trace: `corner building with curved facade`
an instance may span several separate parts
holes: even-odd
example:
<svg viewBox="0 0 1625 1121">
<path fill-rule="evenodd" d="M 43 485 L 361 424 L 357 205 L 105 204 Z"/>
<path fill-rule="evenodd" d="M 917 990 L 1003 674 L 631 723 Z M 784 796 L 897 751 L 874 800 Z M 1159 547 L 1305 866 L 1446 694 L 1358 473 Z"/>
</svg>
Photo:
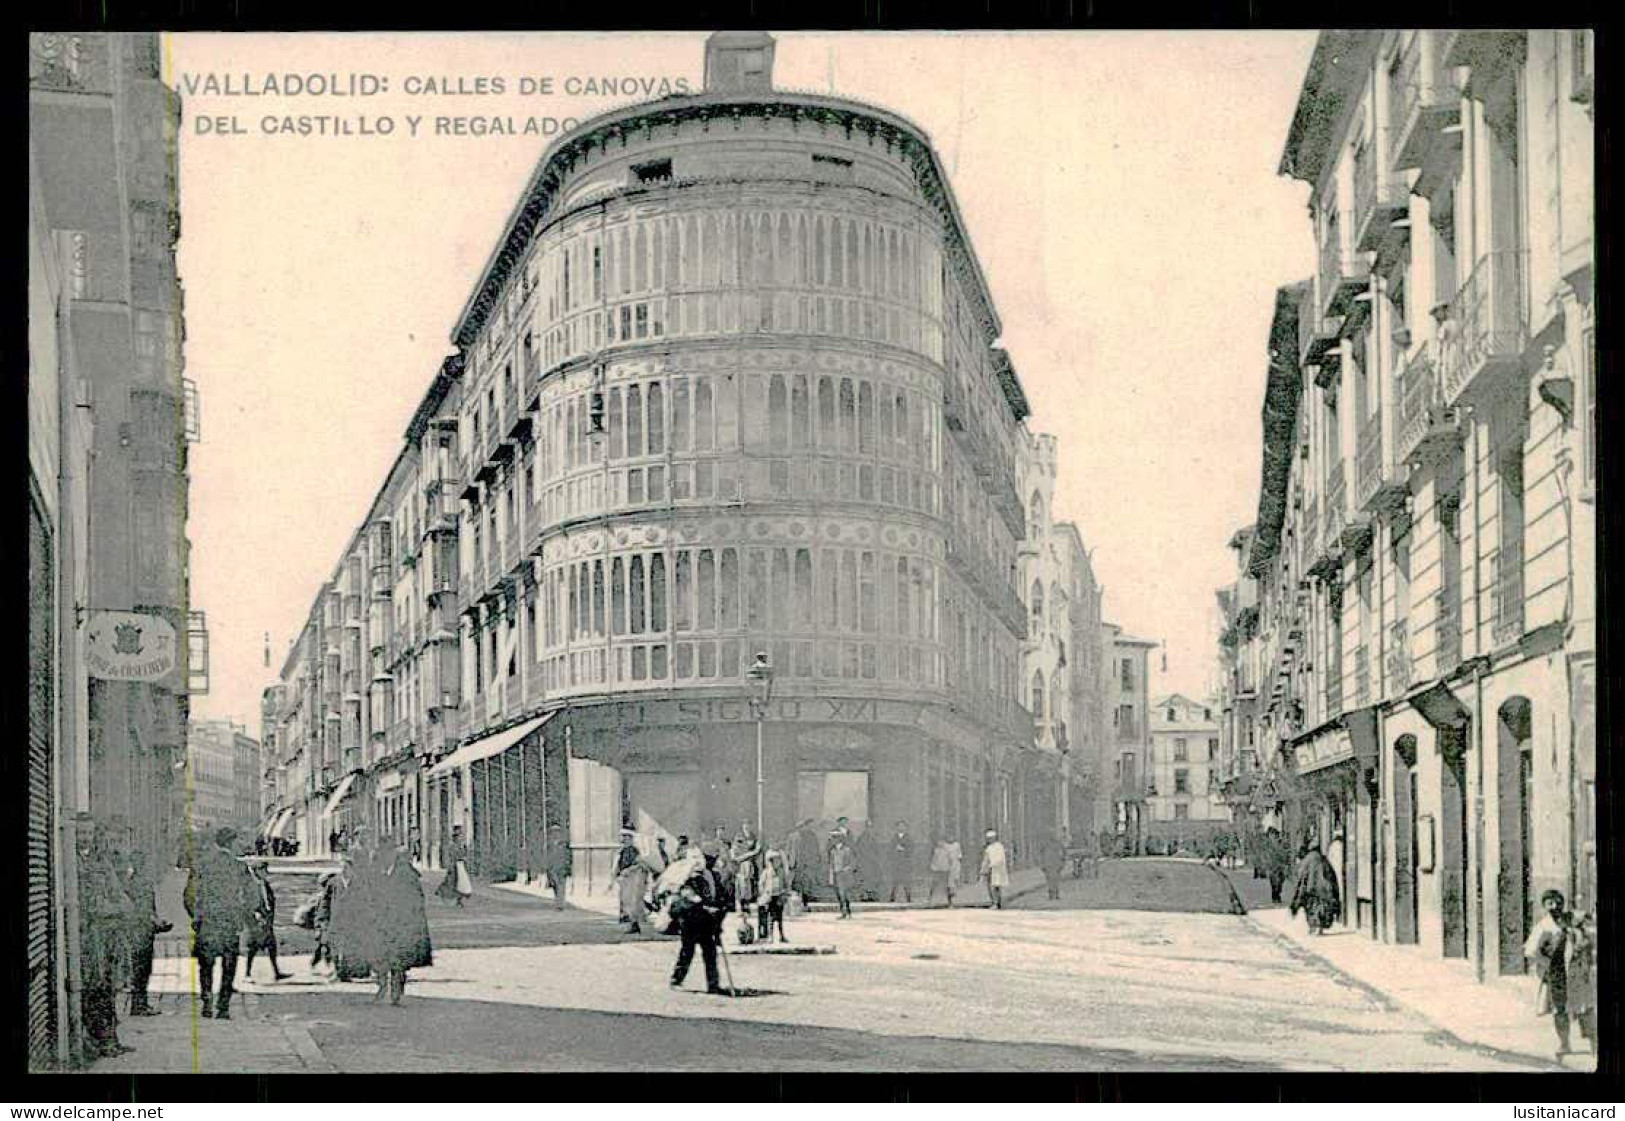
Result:
<svg viewBox="0 0 1625 1121">
<path fill-rule="evenodd" d="M 772 38 L 721 33 L 708 41 L 704 92 L 618 110 L 588 121 L 545 153 L 454 333 L 464 359 L 457 425 L 464 483 L 459 545 L 464 746 L 429 770 L 425 826 L 432 848 L 461 822 L 481 861 L 496 870 L 533 863 L 548 825 L 568 822 L 580 880 L 603 882 L 623 819 L 646 835 L 706 834 L 756 817 L 756 685 L 744 676 L 757 650 L 769 654 L 775 675 L 763 726 L 763 825 L 769 835 L 847 815 L 857 830 L 907 819 L 922 851 L 939 831 L 961 838 L 972 870 L 983 827 L 1000 826 L 1018 845 L 1055 825 L 1057 753 L 1035 748 L 1032 718 L 1019 701 L 1026 611 L 1013 586 L 1025 512 L 1014 485 L 1026 401 L 1008 357 L 994 345 L 1001 327 L 940 165 L 921 130 L 895 115 L 837 98 L 771 89 Z"/>
</svg>

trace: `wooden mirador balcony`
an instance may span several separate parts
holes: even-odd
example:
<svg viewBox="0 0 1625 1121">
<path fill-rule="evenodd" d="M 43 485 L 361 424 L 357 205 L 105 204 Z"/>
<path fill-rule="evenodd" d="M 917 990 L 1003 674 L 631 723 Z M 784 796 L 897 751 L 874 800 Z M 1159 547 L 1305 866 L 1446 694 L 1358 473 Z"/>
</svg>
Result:
<svg viewBox="0 0 1625 1121">
<path fill-rule="evenodd" d="M 1462 93 L 1444 56 L 1448 36 L 1439 31 L 1421 31 L 1412 35 L 1389 79 L 1389 126 L 1392 140 L 1391 165 L 1396 171 L 1421 167 L 1447 129 L 1459 124 Z"/>
</svg>

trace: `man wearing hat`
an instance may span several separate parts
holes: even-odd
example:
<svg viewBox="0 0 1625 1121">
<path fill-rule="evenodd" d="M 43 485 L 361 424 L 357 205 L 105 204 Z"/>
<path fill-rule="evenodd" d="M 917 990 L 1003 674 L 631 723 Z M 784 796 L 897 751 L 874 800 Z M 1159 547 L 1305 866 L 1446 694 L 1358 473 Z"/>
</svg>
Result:
<svg viewBox="0 0 1625 1121">
<path fill-rule="evenodd" d="M 286 980 L 292 975 L 281 971 L 278 961 L 278 945 L 274 928 L 276 896 L 268 877 L 268 863 L 262 856 L 249 859 L 248 865 L 252 881 L 252 910 L 247 933 L 245 977 L 251 977 L 254 960 L 258 953 L 265 952 L 272 966 L 274 980 Z"/>
<path fill-rule="evenodd" d="M 554 894 L 557 909 L 564 910 L 568 883 L 573 870 L 573 858 L 570 844 L 564 840 L 560 826 L 554 825 L 549 828 L 548 842 L 543 854 L 543 869 Z"/>
<path fill-rule="evenodd" d="M 681 948 L 670 981 L 672 989 L 681 988 L 692 962 L 696 947 L 701 951 L 709 994 L 722 995 L 717 963 L 717 947 L 721 934 L 721 920 L 730 907 L 724 885 L 715 868 L 721 849 L 715 842 L 708 842 L 701 846 L 705 865 L 693 873 L 678 892 L 671 909 L 679 929 Z"/>
<path fill-rule="evenodd" d="M 852 918 L 851 896 L 855 880 L 857 866 L 856 855 L 850 843 L 846 829 L 838 828 L 832 831 L 827 858 L 829 870 L 830 884 L 834 890 L 840 909 L 840 919 Z"/>
<path fill-rule="evenodd" d="M 983 853 L 980 872 L 987 885 L 990 898 L 995 909 L 1002 909 L 1002 892 L 1009 882 L 1008 865 L 1005 847 L 999 839 L 997 830 L 989 828 L 985 834 L 986 841 Z"/>
<path fill-rule="evenodd" d="M 112 1057 L 134 1050 L 117 1040 L 116 993 L 122 944 L 121 935 L 132 907 L 110 855 L 106 834 L 88 813 L 76 815 L 80 904 L 81 972 L 81 1014 L 86 1037 L 86 1048 L 90 1057 Z"/>
<path fill-rule="evenodd" d="M 617 855 L 614 873 L 619 891 L 620 922 L 627 924 L 628 933 L 640 933 L 646 917 L 644 903 L 650 869 L 635 842 L 635 832 L 630 828 L 622 828 L 621 833 L 621 847 Z"/>
<path fill-rule="evenodd" d="M 250 874 L 231 849 L 236 839 L 235 830 L 224 826 L 215 832 L 212 843 L 193 862 L 183 898 L 194 928 L 194 952 L 198 965 L 203 1018 L 228 1019 L 241 934 L 249 922 L 257 893 Z M 221 964 L 219 995 L 213 1002 L 213 967 L 217 958 Z"/>
</svg>

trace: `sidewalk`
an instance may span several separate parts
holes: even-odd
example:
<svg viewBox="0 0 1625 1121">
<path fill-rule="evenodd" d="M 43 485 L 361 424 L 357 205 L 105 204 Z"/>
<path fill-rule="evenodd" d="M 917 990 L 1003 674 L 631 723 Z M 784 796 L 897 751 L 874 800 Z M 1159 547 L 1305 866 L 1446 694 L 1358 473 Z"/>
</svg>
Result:
<svg viewBox="0 0 1625 1121">
<path fill-rule="evenodd" d="M 240 989 L 232 1001 L 231 1019 L 224 1022 L 200 1017 L 202 1004 L 195 998 L 194 964 L 191 958 L 173 957 L 156 959 L 149 1001 L 161 1014 L 154 1017 L 131 1018 L 123 1015 L 124 995 L 120 995 L 119 1041 L 135 1050 L 118 1057 L 95 1060 L 86 1070 L 95 1074 L 192 1073 L 332 1073 L 336 1069 L 322 1055 L 306 1028 L 269 1016 L 258 994 Z M 262 972 L 269 967 L 263 961 L 257 966 Z"/>
<path fill-rule="evenodd" d="M 1555 1058 L 1556 1040 L 1551 1018 L 1535 1016 L 1537 980 L 1533 977 L 1496 977 L 1484 982 L 1476 981 L 1470 961 L 1436 958 L 1416 945 L 1395 945 L 1372 940 L 1368 932 L 1335 928 L 1329 933 L 1311 938 L 1302 917 L 1293 918 L 1283 906 L 1249 911 L 1247 920 L 1299 950 L 1314 955 L 1348 978 L 1390 1002 L 1410 1010 L 1467 1044 L 1531 1059 L 1549 1070 L 1595 1071 L 1596 1056 L 1584 1050 L 1560 1062 Z M 1585 1047 L 1576 1024 L 1573 1035 L 1575 1047 Z"/>
</svg>

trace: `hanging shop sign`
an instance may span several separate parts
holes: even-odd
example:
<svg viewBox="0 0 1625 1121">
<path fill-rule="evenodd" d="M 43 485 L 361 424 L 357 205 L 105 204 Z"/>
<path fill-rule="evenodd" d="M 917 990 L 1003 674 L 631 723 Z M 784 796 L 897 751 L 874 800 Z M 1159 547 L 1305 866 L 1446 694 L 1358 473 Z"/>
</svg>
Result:
<svg viewBox="0 0 1625 1121">
<path fill-rule="evenodd" d="M 155 614 L 115 611 L 95 611 L 90 613 L 87 623 L 87 665 L 91 676 L 102 680 L 146 682 L 158 681 L 173 673 L 177 665 L 178 649 L 174 627 L 165 619 Z"/>
</svg>

